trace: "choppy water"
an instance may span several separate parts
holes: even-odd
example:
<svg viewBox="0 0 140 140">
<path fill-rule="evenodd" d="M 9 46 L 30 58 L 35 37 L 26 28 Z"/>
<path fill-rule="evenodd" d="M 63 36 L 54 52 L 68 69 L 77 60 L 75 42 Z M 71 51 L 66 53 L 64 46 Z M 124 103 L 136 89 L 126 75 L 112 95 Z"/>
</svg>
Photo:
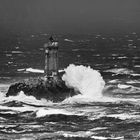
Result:
<svg viewBox="0 0 140 140">
<path fill-rule="evenodd" d="M 10 84 L 29 77 L 41 75 L 43 73 L 44 63 L 44 59 L 43 44 L 48 36 L 45 34 L 40 34 L 24 36 L 17 36 L 14 38 L 8 38 L 7 41 L 3 40 L 0 41 L 0 139 L 25 139 L 29 140 L 42 139 L 90 139 L 101 140 L 103 139 L 134 140 L 139 137 L 140 133 L 140 54 L 140 35 L 135 33 L 128 33 L 130 34 L 114 35 L 57 35 L 60 43 L 60 69 L 64 69 L 70 64 L 75 64 L 65 69 L 69 75 L 63 77 L 68 86 L 73 86 L 76 90 L 80 90 L 83 94 L 81 95 L 69 98 L 59 103 L 54 103 L 45 99 L 37 100 L 32 96 L 27 96 L 21 91 L 18 96 L 5 98 L 5 94 Z M 76 69 L 78 64 L 92 67 L 90 68 L 81 66 Z M 105 86 L 104 86 L 103 78 L 105 82 Z"/>
</svg>

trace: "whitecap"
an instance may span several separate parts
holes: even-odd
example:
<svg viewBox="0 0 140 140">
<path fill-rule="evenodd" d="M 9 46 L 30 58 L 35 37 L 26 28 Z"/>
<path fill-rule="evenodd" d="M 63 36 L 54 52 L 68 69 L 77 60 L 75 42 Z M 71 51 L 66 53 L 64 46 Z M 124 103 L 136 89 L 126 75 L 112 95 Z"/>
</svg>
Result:
<svg viewBox="0 0 140 140">
<path fill-rule="evenodd" d="M 140 80 L 129 80 L 131 81 L 128 81 L 125 83 L 132 84 L 140 83 Z"/>
<path fill-rule="evenodd" d="M 75 132 L 65 131 L 60 131 L 56 132 L 57 134 L 62 135 L 65 137 L 81 137 L 86 138 L 91 137 L 94 133 L 95 132 L 85 131 L 79 131 Z"/>
<path fill-rule="evenodd" d="M 97 136 L 93 136 L 90 138 L 93 138 L 97 140 L 124 140 L 124 137 L 115 137 L 117 138 L 113 137 L 109 137 Z"/>
<path fill-rule="evenodd" d="M 27 70 L 25 69 L 17 69 L 18 72 Z"/>
<path fill-rule="evenodd" d="M 6 54 L 7 57 L 11 57 L 13 55 L 11 54 Z"/>
<path fill-rule="evenodd" d="M 75 42 L 72 40 L 68 39 L 64 39 L 64 41 L 71 42 Z"/>
<path fill-rule="evenodd" d="M 140 74 L 136 73 L 134 73 L 130 75 L 134 76 L 140 76 Z"/>
<path fill-rule="evenodd" d="M 117 79 L 113 79 L 115 80 L 111 80 L 107 83 L 110 83 L 114 84 L 119 82 L 119 80 Z"/>
<path fill-rule="evenodd" d="M 44 73 L 44 70 L 36 69 L 31 68 L 27 68 L 26 70 L 27 72 L 38 73 Z"/>
<path fill-rule="evenodd" d="M 22 51 L 12 51 L 13 55 L 14 54 L 24 53 Z"/>
<path fill-rule="evenodd" d="M 12 96 L 6 97 L 6 95 L 4 94 L 0 94 L 1 99 L 0 97 L 0 103 L 5 103 L 11 101 L 17 101 L 26 103 L 30 105 L 37 105 L 41 106 L 42 105 L 43 106 L 50 105 L 54 104 L 50 101 L 45 100 L 47 99 L 42 98 L 41 100 L 37 100 L 34 96 L 29 96 L 25 95 L 23 91 L 19 92 L 20 93 L 16 96 Z"/>
<path fill-rule="evenodd" d="M 87 99 L 87 98 L 91 100 L 95 100 L 103 96 L 102 93 L 102 92 L 104 88 L 105 83 L 101 75 L 98 71 L 91 69 L 93 68 L 82 66 L 83 65 L 78 66 L 71 64 L 65 69 L 65 73 L 62 77 L 62 79 L 68 87 L 73 88 L 77 91 L 81 93 L 82 94 L 77 95 L 73 98 L 83 98 L 83 97 Z"/>
<path fill-rule="evenodd" d="M 55 115 L 53 114 L 58 114 L 71 115 L 75 115 L 70 112 L 68 112 L 62 109 L 51 109 L 53 108 L 49 109 L 42 108 L 40 109 L 36 112 L 36 116 L 39 117 L 43 117 L 47 115 L 53 115 L 51 114 Z"/>
<path fill-rule="evenodd" d="M 128 75 L 133 74 L 133 70 L 130 70 L 126 68 L 112 68 L 114 69 L 110 69 L 103 71 L 105 72 L 109 72 L 117 74 L 130 74 Z"/>
<path fill-rule="evenodd" d="M 95 131 L 104 130 L 108 128 L 106 127 L 98 127 L 90 129 L 90 131 Z"/>
<path fill-rule="evenodd" d="M 127 89 L 133 87 L 131 85 L 119 84 L 116 86 L 121 89 Z"/>
<path fill-rule="evenodd" d="M 107 115 L 107 117 L 111 117 L 118 118 L 122 120 L 131 119 L 140 118 L 140 115 L 133 115 L 129 113 L 124 113 L 120 114 L 113 114 Z"/>
<path fill-rule="evenodd" d="M 140 68 L 140 65 L 136 65 L 133 67 Z"/>
<path fill-rule="evenodd" d="M 22 71 L 26 72 L 37 73 L 44 73 L 44 70 L 40 69 L 28 68 L 23 68 L 21 69 L 17 69 L 18 72 L 22 72 Z M 60 73 L 65 71 L 62 69 L 61 69 L 57 71 L 60 72 Z"/>
<path fill-rule="evenodd" d="M 121 56 L 123 57 L 116 57 L 119 59 L 124 59 L 128 57 L 125 56 Z"/>
</svg>

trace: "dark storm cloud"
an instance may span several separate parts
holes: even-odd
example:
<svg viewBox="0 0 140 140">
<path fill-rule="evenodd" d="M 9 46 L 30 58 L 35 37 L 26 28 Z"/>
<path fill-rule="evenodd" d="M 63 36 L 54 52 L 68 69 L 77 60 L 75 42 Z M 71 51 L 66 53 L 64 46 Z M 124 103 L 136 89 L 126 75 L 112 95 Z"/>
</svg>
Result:
<svg viewBox="0 0 140 140">
<path fill-rule="evenodd" d="M 70 32 L 86 32 L 93 31 L 97 29 L 118 29 L 138 28 L 140 21 L 139 17 L 140 17 L 140 0 L 0 0 L 0 24 L 1 28 L 8 28 L 20 30 L 25 30 L 43 31 Z"/>
</svg>

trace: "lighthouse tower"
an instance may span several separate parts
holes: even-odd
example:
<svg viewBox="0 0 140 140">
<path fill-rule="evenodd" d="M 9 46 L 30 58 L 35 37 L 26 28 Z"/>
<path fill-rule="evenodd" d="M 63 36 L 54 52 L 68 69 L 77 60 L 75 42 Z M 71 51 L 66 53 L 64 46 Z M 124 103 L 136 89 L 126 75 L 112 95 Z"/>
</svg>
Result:
<svg viewBox="0 0 140 140">
<path fill-rule="evenodd" d="M 52 77 L 57 76 L 58 72 L 58 43 L 57 41 L 52 38 L 54 37 L 50 37 L 49 40 L 49 42 L 44 45 L 45 49 L 45 77 Z"/>
</svg>

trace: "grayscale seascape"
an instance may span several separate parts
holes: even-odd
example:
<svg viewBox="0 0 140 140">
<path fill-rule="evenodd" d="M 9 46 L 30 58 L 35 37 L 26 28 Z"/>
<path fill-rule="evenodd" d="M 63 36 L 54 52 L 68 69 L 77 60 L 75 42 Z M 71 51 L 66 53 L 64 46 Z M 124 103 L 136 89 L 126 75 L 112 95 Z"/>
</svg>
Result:
<svg viewBox="0 0 140 140">
<path fill-rule="evenodd" d="M 60 69 L 63 69 L 69 67 L 74 70 L 76 74 L 71 73 L 71 80 L 75 81 L 75 78 L 78 83 L 73 85 L 82 90 L 83 95 L 71 97 L 59 103 L 54 103 L 45 99 L 39 100 L 32 96 L 26 96 L 22 92 L 16 96 L 4 97 L 5 94 L 10 84 L 29 77 L 41 76 L 44 68 L 43 59 L 44 53 L 42 45 L 38 46 L 38 44 L 43 44 L 44 38 L 48 38 L 50 35 L 33 35 L 16 39 L 10 47 L 8 45 L 8 52 L 5 46 L 1 47 L 0 58 L 0 69 L 1 73 L 0 82 L 0 89 L 1 93 L 0 104 L 0 135 L 1 139 L 11 138 L 14 139 L 22 138 L 31 139 L 43 139 L 47 138 L 58 139 L 77 138 L 81 139 L 92 138 L 102 139 L 102 137 L 107 138 L 121 138 L 132 139 L 139 135 L 140 127 L 139 123 L 140 111 L 139 113 L 140 105 L 140 76 L 139 72 L 140 68 L 140 59 L 139 55 L 140 51 L 139 45 L 140 45 L 139 35 L 135 33 L 130 33 L 130 34 L 114 37 L 116 36 L 94 35 L 78 35 L 74 36 L 66 35 L 58 35 L 58 39 L 60 42 L 60 51 L 59 53 Z M 97 92 L 102 88 L 100 84 L 102 80 L 100 76 L 92 77 L 92 73 L 88 70 L 88 66 L 100 72 L 105 82 L 105 86 L 102 93 Z M 69 66 L 69 64 L 73 64 L 73 68 Z M 78 71 L 76 68 L 79 64 L 81 67 L 79 65 Z M 39 74 L 37 70 L 41 70 Z M 97 83 L 92 84 L 92 81 Z M 66 39 L 72 40 L 70 42 Z M 89 81 L 88 85 L 85 84 Z"/>
<path fill-rule="evenodd" d="M 33 27 L 30 32 L 26 32 L 23 25 L 19 30 L 20 25 L 16 25 L 15 23 L 21 23 L 18 21 L 11 22 L 7 20 L 12 26 L 17 27 L 19 31 L 16 30 L 12 31 L 10 24 L 3 23 L 7 21 L 1 18 L 0 27 L 1 31 L 0 40 L 0 140 L 46 140 L 50 139 L 55 140 L 86 140 L 90 139 L 97 140 L 135 140 L 140 137 L 140 35 L 139 28 L 131 28 L 131 23 L 127 27 L 122 21 L 122 26 L 119 24 L 114 24 L 115 27 L 119 26 L 117 30 L 113 28 L 113 24 L 109 31 L 103 29 L 109 26 L 102 27 L 99 31 L 97 30 L 102 26 L 97 23 L 101 21 L 95 18 L 95 25 L 93 24 L 95 31 L 87 33 L 93 26 L 86 24 L 83 26 L 84 22 L 80 27 L 74 25 L 78 25 L 78 21 L 74 24 L 72 23 L 67 25 L 66 20 L 64 23 L 64 31 L 62 25 L 55 26 L 57 23 L 57 15 L 55 20 L 51 19 L 49 24 L 50 29 L 49 31 L 45 30 L 45 25 L 40 23 L 46 22 L 44 23 L 47 24 L 47 20 L 38 22 L 38 24 L 32 25 L 37 19 L 32 21 L 30 26 Z M 11 84 L 32 78 L 37 78 L 44 75 L 45 50 L 43 46 L 51 35 L 58 39 L 59 47 L 59 71 L 64 71 L 62 78 L 67 87 L 69 87 L 80 94 L 65 98 L 63 101 L 58 102 L 54 102 L 45 98 L 39 99 L 35 98 L 35 96 L 27 96 L 22 90 L 15 96 L 6 97 L 6 94 Z M 70 26 L 73 31 L 71 32 L 65 29 Z M 37 15 L 32 13 L 28 18 L 34 15 L 33 19 Z M 29 28 L 26 19 L 25 28 Z M 74 33 L 76 26 L 78 29 L 78 33 Z M 39 28 L 34 33 L 34 28 L 39 26 Z M 80 22 L 85 19 L 86 18 L 79 18 Z M 84 12 L 88 15 L 88 8 Z M 43 31 L 39 31 L 39 29 L 43 26 Z M 51 26 L 50 25 L 53 21 L 56 23 Z M 40 17 L 41 13 L 46 11 L 42 11 L 37 17 Z M 82 27 L 84 31 L 79 32 Z M 64 19 L 66 16 L 61 13 Z M 136 14 L 140 16 L 140 11 Z M 101 17 L 104 19 L 104 13 Z M 89 9 L 93 9 L 91 5 Z M 97 8 L 94 12 L 98 12 Z M 128 7 L 131 7 L 130 2 Z M 76 13 L 76 8 L 73 9 Z M 101 13 L 105 11 L 104 8 Z M 20 33 L 21 29 L 24 31 Z M 11 14 L 9 17 L 13 17 Z M 86 27 L 88 28 L 86 33 Z M 58 31 L 62 29 L 62 32 Z M 33 8 L 30 3 L 31 8 Z"/>
</svg>

